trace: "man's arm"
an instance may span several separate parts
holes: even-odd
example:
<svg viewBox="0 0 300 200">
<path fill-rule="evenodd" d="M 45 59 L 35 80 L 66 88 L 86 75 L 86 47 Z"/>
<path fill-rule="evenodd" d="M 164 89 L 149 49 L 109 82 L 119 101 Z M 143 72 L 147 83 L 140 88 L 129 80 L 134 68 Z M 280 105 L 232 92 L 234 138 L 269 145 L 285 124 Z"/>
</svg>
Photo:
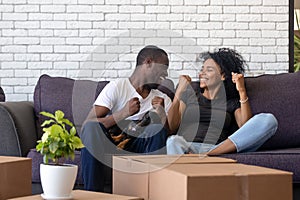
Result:
<svg viewBox="0 0 300 200">
<path fill-rule="evenodd" d="M 96 120 L 103 124 L 105 128 L 109 128 L 111 127 L 120 121 L 127 118 L 128 117 L 135 114 L 139 111 L 140 107 L 140 103 L 137 97 L 135 97 L 128 101 L 124 107 L 119 111 L 112 113 L 112 115 L 108 115 L 108 113 L 111 111 L 107 107 L 95 105 L 91 111 L 88 118 L 90 120 Z"/>
</svg>

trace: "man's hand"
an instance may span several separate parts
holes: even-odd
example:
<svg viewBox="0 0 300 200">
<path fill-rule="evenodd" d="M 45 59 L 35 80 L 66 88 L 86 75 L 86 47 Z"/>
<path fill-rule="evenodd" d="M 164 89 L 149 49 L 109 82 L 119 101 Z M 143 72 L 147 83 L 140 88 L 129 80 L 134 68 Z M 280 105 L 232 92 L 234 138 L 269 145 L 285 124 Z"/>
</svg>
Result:
<svg viewBox="0 0 300 200">
<path fill-rule="evenodd" d="M 160 122 L 163 124 L 165 124 L 166 120 L 166 115 L 164 107 L 164 99 L 161 97 L 155 96 L 152 100 L 152 105 L 159 118 L 160 118 Z"/>
<path fill-rule="evenodd" d="M 155 110 L 157 110 L 159 108 L 164 108 L 164 99 L 162 97 L 156 96 L 152 99 L 152 105 Z"/>
<path fill-rule="evenodd" d="M 126 114 L 126 116 L 131 116 L 139 112 L 140 108 L 140 102 L 138 98 L 136 97 L 133 98 L 128 101 L 123 109 Z"/>
</svg>

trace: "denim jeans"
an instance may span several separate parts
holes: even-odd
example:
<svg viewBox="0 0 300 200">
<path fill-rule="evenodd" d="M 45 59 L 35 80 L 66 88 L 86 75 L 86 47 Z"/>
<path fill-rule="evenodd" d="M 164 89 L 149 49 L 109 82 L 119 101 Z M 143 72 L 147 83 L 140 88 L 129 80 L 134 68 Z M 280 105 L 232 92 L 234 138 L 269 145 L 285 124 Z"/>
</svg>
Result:
<svg viewBox="0 0 300 200">
<path fill-rule="evenodd" d="M 105 133 L 107 131 L 101 123 L 93 121 L 89 121 L 84 125 L 82 130 L 80 136 L 85 147 L 81 151 L 81 160 L 83 179 L 84 185 L 84 189 L 87 190 L 102 192 L 104 191 L 105 181 L 105 168 L 111 167 L 111 155 L 122 154 L 136 153 L 149 154 L 165 154 L 166 150 L 165 146 L 166 144 L 167 130 L 160 124 L 151 124 L 147 126 L 142 134 L 131 144 L 129 149 L 126 151 L 118 149 L 116 147 L 108 138 Z"/>
<path fill-rule="evenodd" d="M 276 119 L 273 114 L 267 113 L 262 113 L 254 116 L 250 119 L 240 128 L 238 130 L 228 137 L 233 143 L 236 147 L 236 152 L 251 152 L 255 151 L 260 147 L 270 138 L 274 135 L 278 127 L 278 123 Z M 219 145 L 191 142 L 187 142 L 182 136 L 174 135 L 167 138 L 167 154 L 173 154 L 196 153 L 203 153 L 208 152 L 212 150 L 223 143 L 217 144 Z"/>
</svg>

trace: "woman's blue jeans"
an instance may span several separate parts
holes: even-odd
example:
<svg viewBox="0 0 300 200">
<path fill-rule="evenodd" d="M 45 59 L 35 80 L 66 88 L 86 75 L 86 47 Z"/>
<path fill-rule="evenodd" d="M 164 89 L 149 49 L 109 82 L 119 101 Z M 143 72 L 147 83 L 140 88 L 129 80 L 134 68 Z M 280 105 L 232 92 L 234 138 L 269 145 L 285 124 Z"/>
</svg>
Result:
<svg viewBox="0 0 300 200">
<path fill-rule="evenodd" d="M 236 147 L 236 152 L 251 152 L 255 151 L 260 147 L 270 138 L 274 135 L 278 127 L 278 123 L 276 119 L 273 114 L 267 113 L 262 113 L 254 116 L 250 119 L 240 128 L 230 136 L 228 137 L 233 143 Z M 174 154 L 197 153 L 203 153 L 208 152 L 215 148 L 223 143 L 217 144 L 219 145 L 191 142 L 187 142 L 182 136 L 174 135 L 167 138 L 167 154 Z"/>
</svg>

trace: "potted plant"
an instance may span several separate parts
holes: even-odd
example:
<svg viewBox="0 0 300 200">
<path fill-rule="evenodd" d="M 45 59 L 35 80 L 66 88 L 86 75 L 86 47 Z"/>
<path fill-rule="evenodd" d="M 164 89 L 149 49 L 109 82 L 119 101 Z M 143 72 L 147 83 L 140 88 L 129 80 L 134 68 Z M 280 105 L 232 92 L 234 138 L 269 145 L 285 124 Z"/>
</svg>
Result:
<svg viewBox="0 0 300 200">
<path fill-rule="evenodd" d="M 82 143 L 80 138 L 76 135 L 76 129 L 72 122 L 65 118 L 64 119 L 64 114 L 61 110 L 57 110 L 54 114 L 47 112 L 41 112 L 40 114 L 50 119 L 44 121 L 41 126 L 43 129 L 43 134 L 41 140 L 37 141 L 36 149 L 43 155 L 43 163 L 40 164 L 40 171 L 41 181 L 43 192 L 42 197 L 45 199 L 68 199 L 72 198 L 71 193 L 76 179 L 78 167 L 75 165 L 65 164 L 65 159 L 75 159 L 75 149 L 78 149 L 84 147 Z M 53 162 L 49 162 L 50 159 Z"/>
</svg>

